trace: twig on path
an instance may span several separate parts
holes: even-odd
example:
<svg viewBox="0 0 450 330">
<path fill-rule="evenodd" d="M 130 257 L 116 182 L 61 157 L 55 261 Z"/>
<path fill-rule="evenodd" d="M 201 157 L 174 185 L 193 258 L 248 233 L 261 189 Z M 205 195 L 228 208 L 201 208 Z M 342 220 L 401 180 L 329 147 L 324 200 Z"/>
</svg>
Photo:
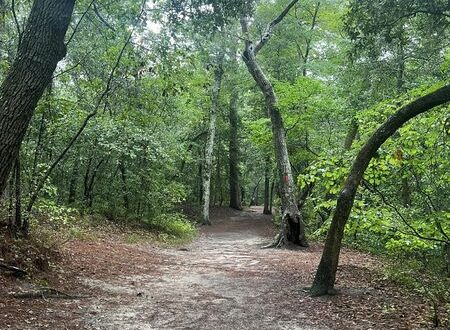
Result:
<svg viewBox="0 0 450 330">
<path fill-rule="evenodd" d="M 13 293 L 9 295 L 13 297 L 21 299 L 45 299 L 49 298 L 66 299 L 77 299 L 88 298 L 88 296 L 72 295 L 63 292 L 55 289 L 47 287 L 44 287 L 37 290 L 18 293 Z"/>
</svg>

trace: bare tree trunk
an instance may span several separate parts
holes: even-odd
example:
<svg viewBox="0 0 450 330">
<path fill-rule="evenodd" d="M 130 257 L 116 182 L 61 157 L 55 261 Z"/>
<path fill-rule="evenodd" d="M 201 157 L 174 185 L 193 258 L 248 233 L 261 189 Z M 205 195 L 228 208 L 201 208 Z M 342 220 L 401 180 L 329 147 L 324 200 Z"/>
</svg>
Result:
<svg viewBox="0 0 450 330">
<path fill-rule="evenodd" d="M 44 143 L 43 138 L 44 140 L 44 135 L 46 128 L 45 122 L 45 118 L 47 110 L 46 107 L 42 113 L 40 121 L 38 135 L 35 148 L 32 167 L 30 180 L 29 183 L 29 193 L 31 194 L 37 181 L 36 176 L 37 167 L 40 156 L 41 156 Z M 50 99 L 51 95 L 51 83 L 48 88 L 46 97 Z M 49 104 L 48 108 L 50 108 Z"/>
<path fill-rule="evenodd" d="M 220 53 L 217 65 L 214 72 L 215 78 L 215 82 L 212 89 L 211 102 L 211 106 L 208 133 L 205 154 L 205 159 L 203 171 L 203 188 L 202 201 L 203 205 L 202 212 L 202 224 L 206 225 L 210 225 L 209 213 L 210 201 L 211 176 L 212 166 L 212 159 L 216 129 L 216 122 L 217 112 L 219 105 L 219 97 L 221 86 L 223 73 L 222 68 L 223 55 Z"/>
<path fill-rule="evenodd" d="M 370 162 L 380 146 L 400 128 L 404 123 L 418 115 L 438 106 L 450 101 L 450 85 L 448 85 L 417 99 L 401 108 L 384 122 L 374 133 L 359 152 L 352 166 L 350 173 L 338 198 L 336 207 L 330 228 L 328 232 L 324 249 L 320 263 L 316 273 L 313 285 L 310 292 L 314 295 L 324 295 L 333 292 L 341 245 L 345 225 L 349 217 L 353 204 L 357 189 Z"/>
<path fill-rule="evenodd" d="M 21 168 L 20 155 L 17 156 L 15 163 L 15 228 L 20 228 L 23 236 L 26 237 L 28 236 L 29 226 L 28 217 L 25 217 L 22 224 L 22 197 L 21 186 L 22 182 L 21 177 Z"/>
<path fill-rule="evenodd" d="M 68 203 L 69 205 L 74 203 L 76 199 L 77 186 L 79 174 L 79 165 L 80 161 L 79 161 L 78 157 L 77 157 L 74 162 L 71 175 L 70 178 L 69 184 L 69 188 Z"/>
<path fill-rule="evenodd" d="M 12 238 L 16 237 L 17 233 L 17 228 L 15 224 L 14 212 L 13 207 L 14 209 L 14 198 L 13 194 L 14 186 L 15 175 L 14 170 L 11 176 L 10 176 L 8 189 L 5 192 L 5 197 L 9 198 L 8 209 L 8 224 L 9 234 L 11 238 Z"/>
<path fill-rule="evenodd" d="M 253 190 L 250 201 L 250 206 L 255 206 L 259 205 L 259 199 L 258 201 L 259 193 L 259 186 L 261 181 L 261 177 L 256 184 Z"/>
<path fill-rule="evenodd" d="M 64 43 L 64 37 L 71 19 L 75 0 L 35 0 L 23 33 L 16 57 L 7 75 L 0 88 L 0 196 L 5 189 L 8 177 L 36 106 L 45 89 L 49 84 L 57 64 L 66 54 L 66 47 Z"/>
<path fill-rule="evenodd" d="M 260 41 L 254 45 L 248 38 L 245 41 L 245 49 L 242 56 L 243 60 L 252 76 L 264 95 L 266 107 L 271 120 L 274 146 L 280 183 L 282 216 L 282 226 L 281 231 L 273 245 L 276 246 L 281 246 L 287 243 L 288 241 L 301 246 L 308 246 L 305 233 L 305 228 L 301 214 L 298 208 L 295 195 L 296 190 L 287 148 L 285 130 L 278 104 L 277 98 L 273 87 L 256 60 L 256 56 L 259 50 L 267 43 L 271 36 L 276 25 L 286 16 L 289 11 L 299 0 L 295 0 L 290 2 L 280 15 L 268 25 Z M 248 17 L 241 17 L 241 23 L 243 34 L 248 37 Z"/>
<path fill-rule="evenodd" d="M 264 197 L 264 205 L 263 214 L 271 214 L 270 201 L 271 196 L 270 195 L 270 179 L 271 175 L 270 162 L 270 157 L 266 157 L 265 162 L 265 172 Z"/>
<path fill-rule="evenodd" d="M 86 206 L 90 208 L 93 206 L 94 190 L 94 184 L 97 177 L 98 172 L 102 164 L 105 162 L 106 158 L 102 158 L 93 169 L 90 177 L 87 181 L 87 186 L 86 183 L 86 178 L 85 181 L 85 196 Z M 86 173 L 89 174 L 89 172 Z"/>
<path fill-rule="evenodd" d="M 272 214 L 273 210 L 273 203 L 275 188 L 275 180 L 272 180 L 271 187 L 270 186 L 270 191 L 269 208 L 270 214 Z"/>
<path fill-rule="evenodd" d="M 199 203 L 200 204 L 201 204 L 203 196 L 203 167 L 202 163 L 199 163 L 198 168 L 198 183 L 197 181 L 198 191 L 197 199 Z"/>
<path fill-rule="evenodd" d="M 214 187 L 214 194 L 213 205 L 221 205 L 222 195 L 221 171 L 221 150 L 220 143 L 217 143 L 216 164 L 216 175 Z"/>
<path fill-rule="evenodd" d="M 125 162 L 122 158 L 119 162 L 119 169 L 121 174 L 122 190 L 124 206 L 126 211 L 128 211 L 130 208 L 130 203 L 128 194 L 127 179 L 126 171 Z"/>
<path fill-rule="evenodd" d="M 230 134 L 229 147 L 229 179 L 230 207 L 238 210 L 242 209 L 240 192 L 239 171 L 239 158 L 238 135 L 238 116 L 237 111 L 238 91 L 235 86 L 232 91 L 231 96 L 229 111 Z"/>
</svg>

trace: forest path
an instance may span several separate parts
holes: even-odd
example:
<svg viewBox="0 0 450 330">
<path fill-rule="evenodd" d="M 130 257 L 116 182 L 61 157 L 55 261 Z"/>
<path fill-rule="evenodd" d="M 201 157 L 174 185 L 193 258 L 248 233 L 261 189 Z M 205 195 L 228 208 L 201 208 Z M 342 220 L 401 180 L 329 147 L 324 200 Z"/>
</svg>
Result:
<svg viewBox="0 0 450 330">
<path fill-rule="evenodd" d="M 81 299 L 13 299 L 6 294 L 11 291 L 25 291 L 36 285 L 20 280 L 5 283 L 5 289 L 0 288 L 0 329 L 18 329 L 23 330 L 42 329 L 131 330 L 168 329 L 292 330 L 313 329 L 424 329 L 430 325 L 430 308 L 422 298 L 401 289 L 381 277 L 382 262 L 365 254 L 347 249 L 343 249 L 338 272 L 337 287 L 342 293 L 332 297 L 311 298 L 303 288 L 311 284 L 323 247 L 317 243 L 306 249 L 291 250 L 281 249 L 260 249 L 261 246 L 270 242 L 274 234 L 270 216 L 263 215 L 260 207 L 240 212 L 221 207 L 212 211 L 212 226 L 201 227 L 198 239 L 183 248 L 161 248 L 149 243 L 128 244 L 114 234 L 92 241 L 74 240 L 65 246 L 61 262 L 48 274 L 47 283 L 64 292 L 85 296 Z"/>
<path fill-rule="evenodd" d="M 90 317 L 88 323 L 91 329 L 264 329 L 314 329 L 306 325 L 307 315 L 298 310 L 300 304 L 298 297 L 299 286 L 290 284 L 283 278 L 275 265 L 283 261 L 282 254 L 289 251 L 262 250 L 261 246 L 269 242 L 273 234 L 270 216 L 262 215 L 262 208 L 255 207 L 242 212 L 224 209 L 216 210 L 212 217 L 212 226 L 202 227 L 199 239 L 184 248 L 162 250 L 158 251 L 161 258 L 155 269 L 156 274 L 125 275 L 104 281 L 85 280 L 86 284 L 116 295 L 112 300 L 98 301 L 93 307 L 95 317 Z M 114 308 L 115 299 L 119 299 L 121 305 Z"/>
</svg>

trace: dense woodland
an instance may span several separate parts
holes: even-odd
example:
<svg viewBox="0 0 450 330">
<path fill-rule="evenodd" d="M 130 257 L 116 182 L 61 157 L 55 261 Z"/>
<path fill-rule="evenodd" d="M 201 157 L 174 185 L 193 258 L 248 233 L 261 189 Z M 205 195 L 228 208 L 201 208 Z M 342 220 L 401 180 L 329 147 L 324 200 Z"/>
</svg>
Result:
<svg viewBox="0 0 450 330">
<path fill-rule="evenodd" d="M 6 245 L 12 245 L 40 234 L 43 226 L 76 231 L 76 224 L 98 216 L 108 221 L 148 228 L 170 236 L 195 235 L 196 224 L 210 225 L 210 207 L 229 207 L 240 210 L 252 205 L 264 205 L 264 213 L 272 215 L 279 232 L 271 247 L 280 248 L 296 245 L 306 247 L 316 241 L 325 241 L 323 256 L 310 292 L 314 295 L 333 294 L 341 244 L 387 257 L 424 277 L 407 276 L 400 270 L 392 276 L 402 277 L 437 302 L 449 301 L 448 282 L 450 274 L 450 27 L 450 3 L 446 0 L 277 0 L 245 1 L 201 0 L 110 1 L 106 0 L 0 0 L 0 223 Z"/>
</svg>

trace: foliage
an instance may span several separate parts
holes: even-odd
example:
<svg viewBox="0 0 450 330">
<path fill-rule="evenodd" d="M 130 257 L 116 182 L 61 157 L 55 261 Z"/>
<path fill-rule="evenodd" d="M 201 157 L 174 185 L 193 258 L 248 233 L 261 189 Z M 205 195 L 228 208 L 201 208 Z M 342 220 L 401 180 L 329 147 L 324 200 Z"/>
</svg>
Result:
<svg viewBox="0 0 450 330">
<path fill-rule="evenodd" d="M 11 221 L 16 203 L 15 188 L 20 185 L 23 214 L 31 219 L 31 235 L 56 236 L 49 228 L 59 231 L 63 238 L 90 236 L 89 229 L 97 218 L 156 231 L 160 239 L 193 238 L 196 230 L 180 209 L 198 210 L 201 200 L 205 142 L 214 76 L 213 62 L 220 48 L 224 50 L 224 78 L 217 121 L 217 133 L 213 159 L 211 204 L 223 206 L 228 203 L 229 157 L 229 108 L 233 94 L 238 93 L 238 125 L 241 185 L 244 204 L 263 200 L 265 174 L 275 195 L 271 197 L 276 207 L 278 200 L 270 123 L 261 94 L 238 57 L 243 47 L 238 18 L 245 13 L 254 15 L 249 28 L 250 39 L 259 40 L 266 24 L 275 18 L 289 1 L 260 1 L 164 0 L 148 3 L 141 14 L 142 0 L 111 2 L 96 0 L 96 12 L 90 5 L 91 1 L 79 1 L 68 35 L 68 54 L 55 71 L 53 82 L 37 107 L 20 152 L 22 181 L 16 184 L 13 177 L 4 198 L 0 202 L 0 225 Z M 340 191 L 356 153 L 376 128 L 402 105 L 448 82 L 450 62 L 448 1 L 444 0 L 423 1 L 415 0 L 352 0 L 348 2 L 300 0 L 276 28 L 271 39 L 258 55 L 260 64 L 274 84 L 285 128 L 289 156 L 298 185 L 301 206 L 310 233 L 320 240 L 325 235 Z M 449 135 L 450 117 L 448 104 L 412 120 L 381 147 L 367 170 L 346 229 L 346 243 L 374 252 L 411 259 L 417 273 L 426 270 L 435 277 L 447 276 L 450 227 Z M 13 13 L 0 3 L 0 81 L 4 78 L 16 53 L 18 35 Z M 15 4 L 20 26 L 30 9 L 30 0 Z M 131 233 L 130 242 L 139 239 L 140 234 Z M 347 136 L 351 141 L 351 148 L 343 147 Z M 38 200 L 26 211 L 35 193 Z"/>
<path fill-rule="evenodd" d="M 163 241 L 176 238 L 186 240 L 192 239 L 196 233 L 196 228 L 191 222 L 187 221 L 186 217 L 181 214 L 161 214 L 156 217 L 145 221 L 145 225 L 151 229 L 157 231 L 159 238 Z"/>
</svg>

